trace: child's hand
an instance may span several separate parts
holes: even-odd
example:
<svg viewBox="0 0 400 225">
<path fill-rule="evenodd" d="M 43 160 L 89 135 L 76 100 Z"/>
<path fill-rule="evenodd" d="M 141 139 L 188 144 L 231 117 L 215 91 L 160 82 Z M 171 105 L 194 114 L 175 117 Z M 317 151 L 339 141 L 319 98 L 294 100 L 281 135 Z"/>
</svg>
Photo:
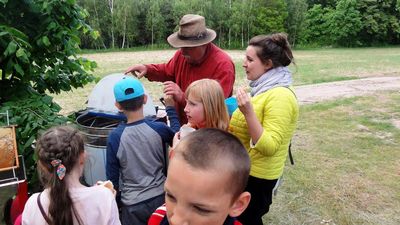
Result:
<svg viewBox="0 0 400 225">
<path fill-rule="evenodd" d="M 164 94 L 167 95 L 172 95 L 175 101 L 179 102 L 183 102 L 185 101 L 185 97 L 184 93 L 179 86 L 175 83 L 171 81 L 165 81 L 167 82 L 163 82 L 164 88 Z"/>
<path fill-rule="evenodd" d="M 172 95 L 164 95 L 164 98 L 165 106 L 175 106 L 175 102 Z"/>
<path fill-rule="evenodd" d="M 173 140 L 172 147 L 174 150 L 180 141 L 180 132 L 176 132 L 178 133 L 175 133 Z"/>
<path fill-rule="evenodd" d="M 101 185 L 111 190 L 114 196 L 116 196 L 116 192 L 117 193 L 111 181 L 109 180 L 105 181 L 98 181 L 97 180 L 96 185 Z"/>
<path fill-rule="evenodd" d="M 241 112 L 246 116 L 247 115 L 254 110 L 252 106 L 250 97 L 247 92 L 246 92 L 244 88 L 239 88 L 237 91 L 236 96 L 238 104 L 238 107 Z"/>
</svg>

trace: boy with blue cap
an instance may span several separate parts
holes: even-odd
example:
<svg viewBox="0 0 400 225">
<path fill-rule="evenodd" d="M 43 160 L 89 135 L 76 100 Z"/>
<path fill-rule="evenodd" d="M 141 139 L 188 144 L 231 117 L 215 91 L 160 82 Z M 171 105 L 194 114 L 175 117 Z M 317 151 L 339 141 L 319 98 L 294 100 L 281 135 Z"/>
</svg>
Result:
<svg viewBox="0 0 400 225">
<path fill-rule="evenodd" d="M 121 221 L 123 225 L 126 224 L 145 225 L 152 212 L 160 205 L 164 202 L 164 184 L 166 177 L 166 152 L 167 144 L 171 145 L 175 133 L 179 128 L 179 122 L 176 115 L 170 118 L 173 130 L 164 123 L 152 121 L 145 118 L 143 112 L 143 106 L 147 100 L 143 87 L 139 80 L 126 76 L 114 85 L 114 94 L 116 101 L 116 107 L 126 115 L 127 119 L 126 123 L 122 123 L 114 130 L 110 134 L 108 138 L 107 145 L 106 174 L 108 179 L 111 180 L 121 199 Z"/>
</svg>

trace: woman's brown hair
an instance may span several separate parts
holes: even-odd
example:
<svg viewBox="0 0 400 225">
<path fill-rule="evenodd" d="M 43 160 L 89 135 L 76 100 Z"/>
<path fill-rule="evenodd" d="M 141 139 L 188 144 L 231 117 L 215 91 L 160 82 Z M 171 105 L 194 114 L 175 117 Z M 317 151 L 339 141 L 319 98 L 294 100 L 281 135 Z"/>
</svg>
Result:
<svg viewBox="0 0 400 225">
<path fill-rule="evenodd" d="M 206 121 L 206 128 L 218 128 L 222 130 L 227 130 L 229 125 L 229 117 L 227 109 L 225 104 L 225 100 L 223 90 L 221 86 L 217 81 L 210 79 L 203 79 L 192 82 L 186 90 L 185 95 L 187 99 L 191 95 L 195 98 L 200 100 L 204 107 L 204 113 Z"/>
<path fill-rule="evenodd" d="M 66 126 L 60 126 L 51 128 L 41 135 L 37 143 L 36 151 L 38 158 L 38 168 L 42 183 L 45 187 L 50 189 L 49 217 L 51 221 L 51 225 L 72 225 L 75 217 L 79 224 L 82 224 L 81 220 L 75 209 L 67 186 L 66 179 L 60 179 L 57 173 L 57 166 L 52 165 L 52 160 L 60 160 L 62 165 L 64 165 L 66 169 L 66 178 L 73 169 L 78 164 L 80 155 L 84 152 L 84 142 L 78 131 L 73 128 Z"/>
<path fill-rule="evenodd" d="M 271 59 L 274 68 L 282 66 L 287 66 L 293 62 L 293 56 L 290 45 L 287 39 L 287 35 L 283 33 L 276 33 L 269 35 L 259 35 L 254 37 L 249 41 L 249 45 L 252 46 L 257 47 L 256 49 L 257 55 L 265 65 Z"/>
</svg>

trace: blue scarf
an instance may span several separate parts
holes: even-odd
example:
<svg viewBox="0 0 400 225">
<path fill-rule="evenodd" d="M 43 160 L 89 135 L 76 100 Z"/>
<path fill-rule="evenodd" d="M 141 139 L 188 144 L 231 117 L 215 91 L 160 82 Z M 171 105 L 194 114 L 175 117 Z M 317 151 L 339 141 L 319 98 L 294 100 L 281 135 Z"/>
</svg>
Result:
<svg viewBox="0 0 400 225">
<path fill-rule="evenodd" d="M 258 78 L 257 80 L 252 81 L 251 80 L 249 84 L 252 89 L 251 90 L 251 96 L 253 97 L 257 95 L 265 92 L 275 87 L 288 87 L 293 84 L 292 83 L 292 76 L 290 70 L 286 67 L 276 67 L 278 68 L 273 68 L 269 70 Z"/>
</svg>

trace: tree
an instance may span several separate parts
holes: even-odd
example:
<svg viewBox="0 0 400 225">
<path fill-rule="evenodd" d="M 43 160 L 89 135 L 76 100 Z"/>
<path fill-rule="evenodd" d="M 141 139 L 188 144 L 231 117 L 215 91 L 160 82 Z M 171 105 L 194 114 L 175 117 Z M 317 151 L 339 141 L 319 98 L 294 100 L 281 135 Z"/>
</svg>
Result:
<svg viewBox="0 0 400 225">
<path fill-rule="evenodd" d="M 275 32 L 285 32 L 284 23 L 288 15 L 285 0 L 274 0 L 272 1 L 266 1 L 264 4 L 264 1 L 258 1 L 255 8 L 254 13 L 256 17 L 254 23 L 252 31 L 253 36 L 255 35 L 272 33 Z"/>
<path fill-rule="evenodd" d="M 86 59 L 77 56 L 80 42 L 79 35 L 83 33 L 90 34 L 95 38 L 96 34 L 84 21 L 87 13 L 75 4 L 75 0 L 38 0 L 34 1 L 18 0 L 0 0 L 1 11 L 0 16 L 0 71 L 1 75 L 0 86 L 0 111 L 10 110 L 11 122 L 17 125 L 17 136 L 19 153 L 24 155 L 30 181 L 34 182 L 35 170 L 34 161 L 32 144 L 41 129 L 67 122 L 66 118 L 58 115 L 60 108 L 45 92 L 56 93 L 63 91 L 70 91 L 72 87 L 82 87 L 89 82 L 93 81 L 94 77 L 88 71 L 93 70 L 96 64 Z"/>
<path fill-rule="evenodd" d="M 378 44 L 382 43 L 399 44 L 400 42 L 400 18 L 399 3 L 393 0 L 383 0 L 379 1 L 363 0 L 359 0 L 357 6 L 357 7 L 361 14 L 361 20 L 363 21 L 359 39 L 362 43 L 369 44 Z"/>
<path fill-rule="evenodd" d="M 90 26 L 97 32 L 99 37 L 95 40 L 89 36 L 82 34 L 80 36 L 82 42 L 81 45 L 87 48 L 101 49 L 100 48 L 106 49 L 107 47 L 108 32 L 103 32 L 102 27 L 108 27 L 109 21 L 107 16 L 104 16 L 104 12 L 107 10 L 108 6 L 107 2 L 103 0 L 77 0 L 78 5 L 85 9 L 89 15 L 85 19 Z"/>
<path fill-rule="evenodd" d="M 337 45 L 350 47 L 351 46 L 359 45 L 360 44 L 358 40 L 357 36 L 362 27 L 361 16 L 360 12 L 357 10 L 356 5 L 357 4 L 356 0 L 339 0 L 337 3 L 336 10 L 332 11 L 332 13 L 329 22 L 328 20 L 329 26 L 329 31 L 331 34 L 332 39 Z"/>
<path fill-rule="evenodd" d="M 163 4 L 163 2 L 159 3 L 161 2 L 158 0 L 156 1 L 151 1 L 150 0 L 147 15 L 146 26 L 149 31 L 151 31 L 151 45 L 153 46 L 155 42 L 159 42 L 163 39 L 164 41 L 165 39 L 164 35 L 166 31 L 166 26 L 164 22 L 164 19 L 161 14 L 160 4 Z"/>
<path fill-rule="evenodd" d="M 287 31 L 290 44 L 291 44 L 294 48 L 297 43 L 298 36 L 299 37 L 301 37 L 302 32 L 304 28 L 303 24 L 305 19 L 308 6 L 305 0 L 286 0 L 287 5 L 288 15 L 286 22 L 286 29 Z"/>
<path fill-rule="evenodd" d="M 242 49 L 245 45 L 245 38 L 246 30 L 245 32 L 246 25 L 245 27 L 246 17 L 247 17 L 245 13 L 246 11 L 246 7 L 247 5 L 244 0 L 240 0 L 242 1 L 235 1 L 232 6 L 230 19 L 228 24 L 231 29 L 231 31 L 233 34 L 233 40 L 234 44 L 236 40 L 241 43 L 239 45 Z M 236 43 L 234 46 L 237 45 Z"/>
<path fill-rule="evenodd" d="M 307 11 L 305 23 L 305 29 L 303 34 L 304 42 L 308 44 L 317 45 L 332 45 L 332 38 L 330 35 L 329 26 L 328 22 L 331 16 L 332 10 L 331 8 L 324 8 L 320 5 L 315 5 Z"/>
</svg>

